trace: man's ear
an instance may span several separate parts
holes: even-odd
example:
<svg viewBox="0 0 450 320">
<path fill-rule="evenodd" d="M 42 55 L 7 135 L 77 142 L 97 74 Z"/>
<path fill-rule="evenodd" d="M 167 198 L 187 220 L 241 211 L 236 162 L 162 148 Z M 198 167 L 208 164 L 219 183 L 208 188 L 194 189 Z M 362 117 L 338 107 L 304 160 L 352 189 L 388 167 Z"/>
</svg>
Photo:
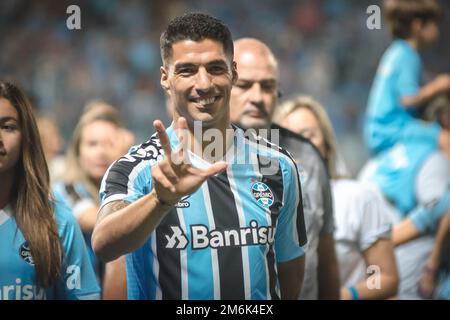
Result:
<svg viewBox="0 0 450 320">
<path fill-rule="evenodd" d="M 235 84 L 238 79 L 237 64 L 234 60 L 232 63 L 232 81 L 233 85 Z"/>
<path fill-rule="evenodd" d="M 169 93 L 169 88 L 170 88 L 169 84 L 168 71 L 165 67 L 161 66 L 160 69 L 161 76 L 160 83 L 163 89 L 168 93 Z"/>
</svg>

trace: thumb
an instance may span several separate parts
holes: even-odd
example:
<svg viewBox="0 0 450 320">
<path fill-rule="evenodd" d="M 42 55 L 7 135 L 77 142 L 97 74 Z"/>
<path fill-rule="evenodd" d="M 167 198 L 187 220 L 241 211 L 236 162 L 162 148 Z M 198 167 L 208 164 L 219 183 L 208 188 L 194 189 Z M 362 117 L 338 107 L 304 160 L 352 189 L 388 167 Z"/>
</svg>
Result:
<svg viewBox="0 0 450 320">
<path fill-rule="evenodd" d="M 203 172 L 204 176 L 209 177 L 220 173 L 227 169 L 227 163 L 223 161 L 219 161 L 208 168 L 203 170 Z"/>
</svg>

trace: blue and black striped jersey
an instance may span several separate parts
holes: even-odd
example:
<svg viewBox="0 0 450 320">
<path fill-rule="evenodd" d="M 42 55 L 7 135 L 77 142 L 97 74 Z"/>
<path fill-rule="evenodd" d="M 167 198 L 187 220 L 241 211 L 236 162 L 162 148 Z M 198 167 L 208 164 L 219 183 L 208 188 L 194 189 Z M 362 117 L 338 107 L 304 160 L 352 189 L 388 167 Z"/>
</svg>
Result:
<svg viewBox="0 0 450 320">
<path fill-rule="evenodd" d="M 300 182 L 295 163 L 285 151 L 274 145 L 266 144 L 258 137 L 250 140 L 240 128 L 234 128 L 234 143 L 227 152 L 226 159 L 228 166 L 226 171 L 210 178 L 196 191 L 176 204 L 167 214 L 142 247 L 127 255 L 128 299 L 280 299 L 277 263 L 289 261 L 303 255 L 302 245 L 306 244 L 306 235 L 304 223 Z M 104 177 L 100 193 L 102 206 L 112 201 L 121 200 L 132 202 L 149 193 L 152 188 L 151 168 L 165 156 L 157 136 L 153 135 L 148 142 L 131 148 L 129 153 L 111 165 Z M 179 143 L 173 128 L 169 127 L 167 131 L 173 151 Z M 193 166 L 201 166 L 203 160 L 190 153 Z M 269 163 L 275 170 L 264 170 Z"/>
</svg>

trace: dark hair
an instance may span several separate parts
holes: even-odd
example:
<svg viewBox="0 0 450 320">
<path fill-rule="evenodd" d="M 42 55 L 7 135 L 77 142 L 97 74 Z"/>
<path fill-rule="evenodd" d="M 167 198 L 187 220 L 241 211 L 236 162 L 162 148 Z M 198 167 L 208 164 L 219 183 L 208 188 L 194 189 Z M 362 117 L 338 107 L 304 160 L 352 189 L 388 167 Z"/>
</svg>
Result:
<svg viewBox="0 0 450 320">
<path fill-rule="evenodd" d="M 172 54 L 172 45 L 177 42 L 183 40 L 187 40 L 200 41 L 204 39 L 211 39 L 222 43 L 225 53 L 233 59 L 234 50 L 231 32 L 225 24 L 219 20 L 209 15 L 201 13 L 188 13 L 171 20 L 165 31 L 161 34 L 160 41 L 160 45 L 161 57 L 164 64 L 166 64 L 167 60 Z"/>
<path fill-rule="evenodd" d="M 441 18 L 442 11 L 436 0 L 384 0 L 384 9 L 388 23 L 389 22 L 392 35 L 396 38 L 405 39 L 411 37 L 411 24 L 414 19 L 420 19 L 423 23 L 436 22 Z"/>
<path fill-rule="evenodd" d="M 30 248 L 35 265 L 37 276 L 38 284 L 44 287 L 51 287 L 60 275 L 63 253 L 54 215 L 54 210 L 50 201 L 50 190 L 49 173 L 35 119 L 30 102 L 21 90 L 11 82 L 0 81 L 0 97 L 8 100 L 17 111 L 19 118 L 19 124 L 21 132 L 21 156 L 16 166 L 15 187 L 12 200 L 13 215 L 18 226 Z"/>
<path fill-rule="evenodd" d="M 425 109 L 422 110 L 421 118 L 426 121 L 436 122 L 440 124 L 444 129 L 450 129 L 450 98 L 449 94 L 441 94 L 435 98 L 427 105 Z"/>
</svg>

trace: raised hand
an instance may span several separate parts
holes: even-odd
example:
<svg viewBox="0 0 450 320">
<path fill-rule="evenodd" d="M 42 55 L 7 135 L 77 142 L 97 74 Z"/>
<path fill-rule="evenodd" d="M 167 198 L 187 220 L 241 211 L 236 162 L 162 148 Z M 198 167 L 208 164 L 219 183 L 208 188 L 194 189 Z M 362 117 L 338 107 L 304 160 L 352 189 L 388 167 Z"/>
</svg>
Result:
<svg viewBox="0 0 450 320">
<path fill-rule="evenodd" d="M 191 194 L 197 190 L 206 179 L 221 172 L 226 169 L 227 165 L 225 162 L 221 161 L 214 164 L 210 167 L 206 169 L 195 168 L 188 162 L 188 155 L 184 141 L 184 135 L 178 134 L 180 145 L 176 151 L 172 152 L 169 139 L 164 126 L 160 120 L 155 120 L 153 124 L 157 132 L 160 142 L 165 154 L 165 158 L 152 168 L 152 173 L 153 187 L 159 200 L 164 203 L 171 205 L 175 204 L 183 197 Z M 186 120 L 181 117 L 177 121 L 177 127 L 182 130 L 188 130 Z"/>
</svg>

